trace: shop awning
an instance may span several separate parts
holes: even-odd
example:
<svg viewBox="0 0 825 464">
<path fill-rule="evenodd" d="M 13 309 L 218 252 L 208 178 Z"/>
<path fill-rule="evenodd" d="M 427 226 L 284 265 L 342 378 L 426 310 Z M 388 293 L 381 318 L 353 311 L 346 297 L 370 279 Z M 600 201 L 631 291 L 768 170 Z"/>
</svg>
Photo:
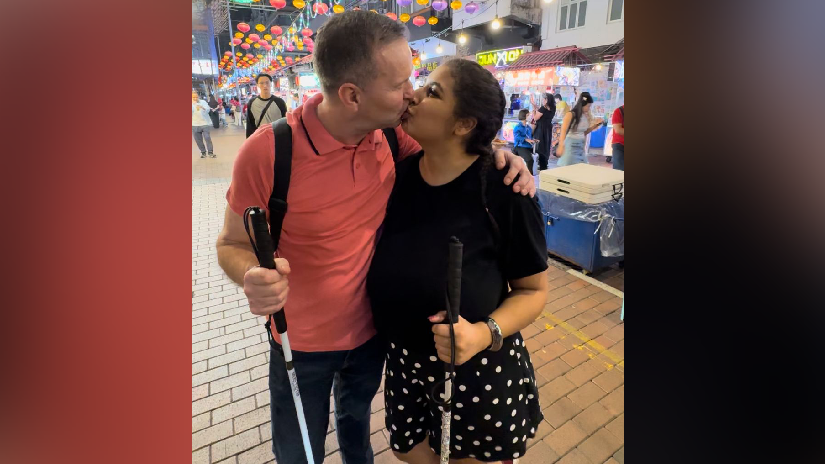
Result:
<svg viewBox="0 0 825 464">
<path fill-rule="evenodd" d="M 573 46 L 554 49 L 537 51 L 523 54 L 511 65 L 505 70 L 510 71 L 532 69 L 566 65 L 573 66 L 592 63 L 591 61 L 579 51 L 578 47 Z"/>
<path fill-rule="evenodd" d="M 623 60 L 624 58 L 624 47 L 622 47 L 616 54 L 612 55 L 604 55 L 604 59 L 607 61 L 616 61 Z"/>
</svg>

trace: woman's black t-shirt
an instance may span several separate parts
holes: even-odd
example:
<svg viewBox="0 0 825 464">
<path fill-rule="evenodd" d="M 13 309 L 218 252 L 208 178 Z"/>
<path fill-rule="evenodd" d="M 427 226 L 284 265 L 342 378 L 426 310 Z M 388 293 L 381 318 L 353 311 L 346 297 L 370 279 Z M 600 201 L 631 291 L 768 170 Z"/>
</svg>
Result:
<svg viewBox="0 0 825 464">
<path fill-rule="evenodd" d="M 486 171 L 487 206 L 499 229 L 497 240 L 492 221 L 483 207 L 481 182 L 482 158 L 478 159 L 456 179 L 444 185 L 432 187 L 421 178 L 419 166 L 422 153 L 397 163 L 397 177 L 381 233 L 367 278 L 367 286 L 376 326 L 379 332 L 403 342 L 407 346 L 422 352 L 433 352 L 433 337 L 428 317 L 446 309 L 446 279 L 449 238 L 455 235 L 463 244 L 462 285 L 460 315 L 472 323 L 485 320 L 503 301 L 508 291 L 507 281 L 533 275 L 547 269 L 547 252 L 544 233 L 544 222 L 536 199 L 513 192 L 511 187 L 503 183 L 505 171 L 489 167 Z"/>
</svg>

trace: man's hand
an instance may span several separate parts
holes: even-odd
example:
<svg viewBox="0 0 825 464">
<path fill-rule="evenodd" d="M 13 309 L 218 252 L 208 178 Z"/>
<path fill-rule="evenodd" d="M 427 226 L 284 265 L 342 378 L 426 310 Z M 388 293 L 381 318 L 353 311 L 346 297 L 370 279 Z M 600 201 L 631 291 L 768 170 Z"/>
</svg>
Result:
<svg viewBox="0 0 825 464">
<path fill-rule="evenodd" d="M 494 159 L 496 168 L 500 170 L 509 165 L 509 169 L 504 179 L 505 185 L 510 185 L 518 174 L 518 181 L 513 186 L 513 191 L 525 195 L 534 196 L 536 189 L 534 179 L 532 174 L 527 168 L 526 164 L 522 158 L 509 151 L 499 149 L 494 152 Z"/>
<path fill-rule="evenodd" d="M 243 288 L 249 302 L 250 311 L 254 314 L 262 316 L 268 316 L 281 310 L 286 302 L 289 290 L 287 275 L 291 272 L 288 261 L 282 258 L 275 258 L 276 269 L 268 269 L 256 266 L 248 270 L 243 276 Z"/>
<path fill-rule="evenodd" d="M 492 343 L 492 336 L 486 323 L 470 323 L 460 316 L 458 322 L 453 325 L 455 336 L 455 348 L 456 358 L 455 365 L 461 365 L 486 348 Z M 439 359 L 445 362 L 450 362 L 451 354 L 449 324 L 439 324 L 446 319 L 446 311 L 442 311 L 429 317 L 429 321 L 436 324 L 432 327 L 435 344 Z"/>
</svg>

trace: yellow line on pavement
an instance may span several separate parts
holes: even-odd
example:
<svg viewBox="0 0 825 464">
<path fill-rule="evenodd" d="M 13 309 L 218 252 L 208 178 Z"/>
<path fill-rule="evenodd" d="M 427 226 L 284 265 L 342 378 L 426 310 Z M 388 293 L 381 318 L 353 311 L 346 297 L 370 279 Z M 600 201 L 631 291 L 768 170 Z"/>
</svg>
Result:
<svg viewBox="0 0 825 464">
<path fill-rule="evenodd" d="M 599 354 L 603 354 L 611 360 L 616 365 L 623 366 L 623 358 L 612 352 L 572 326 L 551 314 L 543 311 L 542 314 L 549 319 L 556 325 L 561 327 L 572 335 L 582 340 L 583 344 L 592 348 Z M 612 369 L 613 365 L 608 368 Z"/>
</svg>

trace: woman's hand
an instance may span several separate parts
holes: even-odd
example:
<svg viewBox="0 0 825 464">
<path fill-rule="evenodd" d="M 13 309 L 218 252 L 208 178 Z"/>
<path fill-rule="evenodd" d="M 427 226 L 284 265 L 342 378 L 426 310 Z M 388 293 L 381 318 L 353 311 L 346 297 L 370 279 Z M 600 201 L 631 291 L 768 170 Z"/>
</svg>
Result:
<svg viewBox="0 0 825 464">
<path fill-rule="evenodd" d="M 455 365 L 460 365 L 467 361 L 475 355 L 488 347 L 492 342 L 492 335 L 486 323 L 479 322 L 474 324 L 459 316 L 458 322 L 453 325 L 455 336 L 455 348 L 456 358 Z M 442 311 L 428 318 L 430 322 L 435 323 L 432 328 L 434 335 L 434 340 L 439 359 L 445 362 L 451 362 L 450 330 L 448 324 L 438 324 L 446 320 L 446 311 Z"/>
<path fill-rule="evenodd" d="M 560 142 L 559 143 L 556 148 L 555 152 L 555 156 L 557 157 L 561 157 L 564 153 L 564 144 Z"/>
</svg>

